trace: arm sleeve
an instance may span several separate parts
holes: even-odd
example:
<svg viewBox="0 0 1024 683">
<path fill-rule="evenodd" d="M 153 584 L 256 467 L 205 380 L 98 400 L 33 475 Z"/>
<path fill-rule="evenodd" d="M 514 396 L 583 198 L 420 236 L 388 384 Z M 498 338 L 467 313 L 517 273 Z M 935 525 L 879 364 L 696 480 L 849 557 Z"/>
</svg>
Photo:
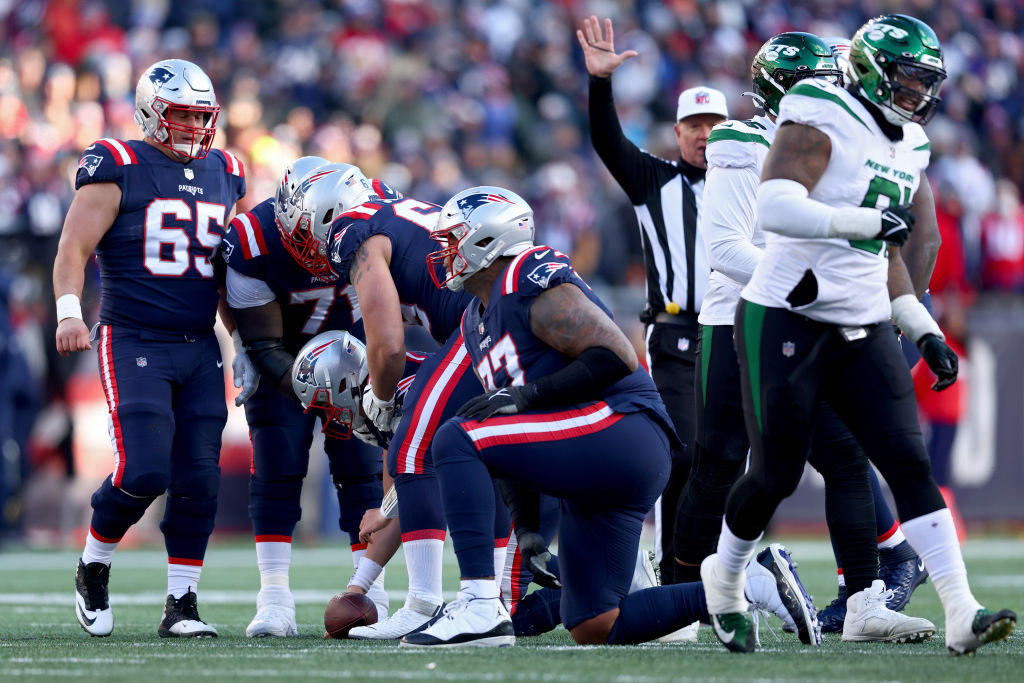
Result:
<svg viewBox="0 0 1024 683">
<path fill-rule="evenodd" d="M 647 188 L 660 185 L 658 178 L 665 175 L 665 181 L 679 172 L 673 164 L 643 151 L 626 138 L 615 110 L 610 78 L 591 77 L 589 83 L 589 108 L 591 141 L 597 154 L 634 205 L 644 204 Z"/>
<path fill-rule="evenodd" d="M 753 165 L 740 168 L 724 167 L 714 167 L 708 172 L 700 216 L 700 228 L 707 246 L 711 267 L 736 281 L 744 284 L 748 282 L 761 256 L 762 250 L 752 243 L 753 231 L 758 219 L 756 200 L 759 182 L 759 177 Z"/>
<path fill-rule="evenodd" d="M 276 297 L 268 285 L 262 280 L 244 275 L 228 265 L 226 274 L 227 304 L 232 308 L 241 309 L 257 307 L 274 301 Z"/>
</svg>

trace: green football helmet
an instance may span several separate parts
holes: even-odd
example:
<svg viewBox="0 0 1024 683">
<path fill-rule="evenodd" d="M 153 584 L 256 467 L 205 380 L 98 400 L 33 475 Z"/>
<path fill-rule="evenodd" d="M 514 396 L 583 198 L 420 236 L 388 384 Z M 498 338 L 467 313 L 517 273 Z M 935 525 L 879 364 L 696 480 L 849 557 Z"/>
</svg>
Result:
<svg viewBox="0 0 1024 683">
<path fill-rule="evenodd" d="M 876 17 L 860 28 L 852 38 L 848 66 L 848 80 L 851 88 L 873 103 L 890 123 L 901 126 L 908 122 L 926 124 L 935 113 L 940 99 L 938 95 L 946 73 L 943 67 L 942 50 L 934 31 L 922 21 L 902 14 L 892 14 Z M 916 82 L 913 87 L 906 84 L 911 81 Z"/>
<path fill-rule="evenodd" d="M 837 84 L 841 81 L 841 73 L 838 69 L 829 47 L 819 36 L 802 32 L 786 32 L 775 36 L 765 42 L 753 59 L 751 71 L 753 93 L 743 93 L 753 96 L 755 104 L 773 116 L 777 115 L 780 100 L 797 81 L 810 77 L 823 77 Z"/>
</svg>

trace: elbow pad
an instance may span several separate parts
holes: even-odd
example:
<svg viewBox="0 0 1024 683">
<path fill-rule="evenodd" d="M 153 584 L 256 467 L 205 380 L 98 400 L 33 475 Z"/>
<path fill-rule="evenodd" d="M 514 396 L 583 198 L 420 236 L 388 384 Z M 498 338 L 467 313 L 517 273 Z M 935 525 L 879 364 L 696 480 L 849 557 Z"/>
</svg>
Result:
<svg viewBox="0 0 1024 683">
<path fill-rule="evenodd" d="M 776 178 L 762 182 L 758 188 L 757 203 L 760 223 L 764 230 L 796 238 L 876 239 L 881 231 L 881 211 L 866 207 L 846 207 L 834 208 L 809 197 L 809 192 L 805 186 L 794 180 Z"/>
<path fill-rule="evenodd" d="M 265 338 L 246 343 L 245 349 L 250 359 L 263 377 L 273 382 L 274 388 L 279 387 L 284 378 L 290 373 L 295 358 L 285 349 L 282 338 Z"/>
</svg>

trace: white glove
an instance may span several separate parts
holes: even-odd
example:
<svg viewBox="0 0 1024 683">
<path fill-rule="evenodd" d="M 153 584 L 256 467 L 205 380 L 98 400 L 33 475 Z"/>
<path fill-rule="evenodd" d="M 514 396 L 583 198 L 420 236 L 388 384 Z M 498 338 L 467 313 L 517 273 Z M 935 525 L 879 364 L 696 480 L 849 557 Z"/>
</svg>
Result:
<svg viewBox="0 0 1024 683">
<path fill-rule="evenodd" d="M 242 406 L 247 400 L 253 396 L 259 385 L 260 375 L 244 350 L 240 336 L 237 330 L 231 333 L 235 349 L 235 356 L 232 362 L 233 379 L 234 387 L 243 389 L 234 400 L 236 407 Z"/>
<path fill-rule="evenodd" d="M 395 397 L 387 401 L 381 400 L 375 395 L 371 386 L 367 385 L 362 397 L 362 408 L 368 419 L 372 421 L 375 427 L 382 432 L 393 434 L 398 426 L 402 416 L 400 405 L 396 404 Z"/>
</svg>

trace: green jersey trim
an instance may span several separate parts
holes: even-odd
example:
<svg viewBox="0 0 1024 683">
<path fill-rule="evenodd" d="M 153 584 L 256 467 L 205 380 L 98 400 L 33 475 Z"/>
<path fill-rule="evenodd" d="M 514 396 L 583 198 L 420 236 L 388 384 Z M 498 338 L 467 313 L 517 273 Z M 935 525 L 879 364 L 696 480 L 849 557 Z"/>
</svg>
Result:
<svg viewBox="0 0 1024 683">
<path fill-rule="evenodd" d="M 724 141 L 750 142 L 764 145 L 766 147 L 770 147 L 770 144 L 763 136 L 751 133 L 746 133 L 734 130 L 726 129 L 714 129 L 709 136 L 707 144 L 709 145 L 715 142 Z"/>
<path fill-rule="evenodd" d="M 862 125 L 870 130 L 869 126 L 856 114 L 844 100 L 840 97 L 808 83 L 799 83 L 789 90 L 787 94 L 792 95 L 799 95 L 816 98 L 836 103 Z"/>
</svg>

